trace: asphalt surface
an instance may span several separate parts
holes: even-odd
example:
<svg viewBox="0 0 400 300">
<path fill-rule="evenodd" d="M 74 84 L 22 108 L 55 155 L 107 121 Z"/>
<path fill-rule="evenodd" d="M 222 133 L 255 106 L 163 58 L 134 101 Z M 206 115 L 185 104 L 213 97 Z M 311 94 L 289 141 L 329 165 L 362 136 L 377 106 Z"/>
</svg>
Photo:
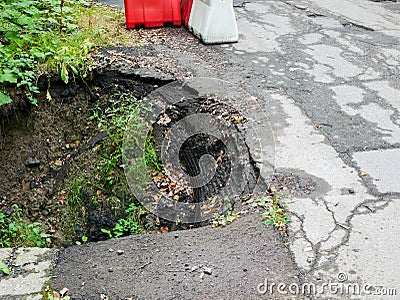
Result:
<svg viewBox="0 0 400 300">
<path fill-rule="evenodd" d="M 306 1 L 252 1 L 235 10 L 240 36 L 239 43 L 212 47 L 221 51 L 207 61 L 192 57 L 185 51 L 170 50 L 166 55 L 174 56 L 180 64 L 188 66 L 195 76 L 212 76 L 227 80 L 259 96 L 264 112 L 259 114 L 258 123 L 270 122 L 275 135 L 276 147 L 276 171 L 298 174 L 305 178 L 313 178 L 318 184 L 317 190 L 309 197 L 289 197 L 285 202 L 292 218 L 290 229 L 290 249 L 299 268 L 308 274 L 307 281 L 343 283 L 345 288 L 354 283 L 358 288 L 371 287 L 369 291 L 348 293 L 333 291 L 330 296 L 326 290 L 315 297 L 346 299 L 350 297 L 390 298 L 399 293 L 400 272 L 397 267 L 400 247 L 397 219 L 400 195 L 399 149 L 400 67 L 400 23 L 398 2 L 378 2 L 359 0 L 335 1 L 310 0 Z M 269 145 L 268 137 L 259 136 L 262 145 Z M 266 162 L 271 158 L 264 154 L 259 161 Z"/>
<path fill-rule="evenodd" d="M 312 175 L 324 181 L 329 188 L 312 197 L 306 198 L 293 197 L 286 203 L 292 215 L 291 233 L 292 242 L 290 248 L 299 267 L 309 272 L 309 278 L 325 281 L 334 280 L 345 274 L 347 283 L 368 284 L 375 287 L 375 295 L 361 294 L 372 299 L 383 297 L 382 288 L 399 290 L 400 274 L 397 268 L 399 258 L 398 225 L 397 220 L 400 194 L 399 149 L 400 67 L 400 30 L 399 3 L 387 2 L 378 3 L 358 0 L 338 1 L 313 1 L 263 1 L 249 3 L 242 9 L 236 9 L 241 36 L 239 43 L 223 47 L 237 62 L 236 74 L 240 74 L 238 79 L 227 71 L 227 77 L 232 81 L 240 82 L 250 90 L 259 90 L 266 100 L 265 107 L 269 111 L 277 142 L 277 167 L 303 172 L 305 176 Z M 333 297 L 345 299 L 353 294 L 334 293 Z M 282 117 L 287 121 L 282 125 Z"/>
<path fill-rule="evenodd" d="M 53 290 L 60 290 L 67 286 L 72 299 L 99 299 L 101 295 L 114 299 L 264 299 L 271 295 L 263 292 L 263 287 L 257 288 L 267 280 L 299 284 L 299 273 L 294 263 L 290 259 L 289 251 L 284 247 L 278 235 L 271 228 L 267 228 L 253 215 L 241 218 L 228 227 L 222 228 L 205 227 L 201 228 L 155 235 L 138 235 L 103 242 L 71 247 L 61 251 L 52 284 Z M 274 297 L 284 299 L 278 292 Z"/>
</svg>

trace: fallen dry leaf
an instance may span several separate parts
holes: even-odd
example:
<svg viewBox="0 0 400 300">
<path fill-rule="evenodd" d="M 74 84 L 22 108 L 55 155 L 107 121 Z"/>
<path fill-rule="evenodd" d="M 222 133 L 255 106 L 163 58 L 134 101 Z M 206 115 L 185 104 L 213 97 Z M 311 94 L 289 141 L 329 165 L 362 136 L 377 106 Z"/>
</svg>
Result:
<svg viewBox="0 0 400 300">
<path fill-rule="evenodd" d="M 235 122 L 236 120 L 236 123 L 240 123 L 244 121 L 244 117 L 242 116 L 241 115 L 240 117 L 236 118 Z"/>
<path fill-rule="evenodd" d="M 22 181 L 22 189 L 25 193 L 26 192 L 30 190 L 30 182 L 28 182 Z"/>
<path fill-rule="evenodd" d="M 169 231 L 168 227 L 164 226 L 162 226 L 161 228 L 160 226 L 160 230 L 163 234 L 164 233 L 170 232 Z"/>
<path fill-rule="evenodd" d="M 162 117 L 161 117 L 157 123 L 158 124 L 163 126 L 167 126 L 171 121 L 171 119 L 168 115 L 164 113 Z"/>
</svg>

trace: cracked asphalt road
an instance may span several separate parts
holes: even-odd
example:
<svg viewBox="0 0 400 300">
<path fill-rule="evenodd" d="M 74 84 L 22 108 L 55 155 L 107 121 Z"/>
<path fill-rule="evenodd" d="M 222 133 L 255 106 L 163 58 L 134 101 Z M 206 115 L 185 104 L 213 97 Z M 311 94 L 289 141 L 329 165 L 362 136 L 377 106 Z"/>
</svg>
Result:
<svg viewBox="0 0 400 300">
<path fill-rule="evenodd" d="M 180 40 L 167 41 L 154 45 L 155 49 L 164 56 L 174 60 L 194 76 L 218 77 L 239 86 L 257 96 L 264 111 L 259 117 L 261 145 L 270 143 L 261 131 L 267 115 L 274 132 L 276 144 L 275 168 L 280 173 L 291 173 L 316 183 L 316 189 L 308 195 L 287 197 L 284 201 L 292 220 L 289 229 L 290 237 L 288 245 L 296 267 L 302 272 L 302 282 L 314 283 L 318 288 L 330 282 L 343 284 L 344 290 L 318 293 L 311 298 L 334 299 L 395 299 L 399 296 L 381 294 L 400 294 L 400 241 L 399 237 L 400 177 L 400 3 L 391 1 L 341 0 L 251 1 L 235 9 L 240 35 L 239 43 L 211 46 L 178 45 Z M 65 277 L 59 286 L 73 282 L 75 268 L 81 265 L 83 260 L 68 261 L 72 257 L 78 257 L 71 249 L 61 255 L 56 269 Z M 290 259 L 283 251 L 281 264 L 276 263 L 276 280 L 282 280 L 278 271 L 283 263 L 290 263 L 290 274 L 297 274 Z M 95 258 L 99 252 L 90 252 L 85 244 L 82 258 Z M 270 158 L 263 152 L 257 161 L 260 167 Z M 354 284 L 361 288 L 360 295 L 353 291 Z M 181 295 L 190 295 L 190 289 L 185 289 Z M 237 298 L 246 299 L 244 290 Z M 262 176 L 267 177 L 269 173 L 262 169 Z M 81 285 L 81 277 L 75 280 L 77 285 Z M 234 299 L 236 294 L 229 294 L 227 298 Z M 373 288 L 364 292 L 363 287 Z M 99 243 L 97 248 L 106 248 Z M 114 288 L 119 283 L 113 280 Z M 75 291 L 79 294 L 80 286 Z"/>
<path fill-rule="evenodd" d="M 269 110 L 277 142 L 276 168 L 316 176 L 329 188 L 308 198 L 290 198 L 285 203 L 292 216 L 290 248 L 298 265 L 307 275 L 308 280 L 316 282 L 335 280 L 338 273 L 345 273 L 349 282 L 396 289 L 398 295 L 400 291 L 400 271 L 397 267 L 400 259 L 400 246 L 397 220 L 400 194 L 400 118 L 400 3 L 375 3 L 359 0 L 335 1 L 310 0 L 306 1 L 253 1 L 236 10 L 240 34 L 240 43 L 223 46 L 226 52 L 237 59 L 250 77 L 242 83 L 243 88 L 258 90 L 265 100 L 265 109 Z M 347 299 L 348 295 L 336 295 L 330 297 Z M 372 295 L 372 300 L 381 295 Z M 282 124 L 282 114 L 286 124 Z M 227 74 L 231 81 L 236 80 Z"/>
<path fill-rule="evenodd" d="M 281 172 L 290 172 L 315 179 L 320 187 L 309 197 L 292 197 L 285 201 L 292 218 L 290 229 L 290 249 L 298 266 L 306 276 L 306 281 L 318 283 L 338 280 L 337 276 L 345 274 L 348 284 L 355 283 L 362 287 L 368 285 L 375 288 L 360 295 L 373 299 L 391 296 L 381 294 L 400 294 L 400 271 L 397 267 L 400 259 L 400 243 L 397 220 L 400 195 L 400 118 L 400 3 L 359 0 L 333 1 L 314 0 L 292 1 L 248 1 L 244 7 L 235 9 L 241 39 L 236 44 L 217 46 L 213 49 L 223 49 L 215 63 L 206 65 L 181 53 L 170 52 L 183 64 L 190 65 L 194 76 L 215 76 L 229 81 L 259 95 L 274 130 L 276 142 L 276 169 Z M 346 299 L 353 295 L 335 292 L 328 297 Z M 316 297 L 325 298 L 329 296 L 325 293 Z"/>
</svg>

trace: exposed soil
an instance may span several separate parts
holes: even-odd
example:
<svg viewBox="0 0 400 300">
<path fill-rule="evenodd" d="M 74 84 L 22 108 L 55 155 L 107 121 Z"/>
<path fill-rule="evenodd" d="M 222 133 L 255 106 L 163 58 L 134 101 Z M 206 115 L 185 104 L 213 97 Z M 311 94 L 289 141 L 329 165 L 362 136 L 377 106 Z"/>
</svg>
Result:
<svg viewBox="0 0 400 300">
<path fill-rule="evenodd" d="M 32 220 L 44 222 L 51 230 L 56 225 L 60 210 L 60 204 L 53 196 L 55 189 L 55 185 L 64 161 L 73 154 L 94 133 L 94 129 L 86 126 L 86 118 L 90 105 L 90 95 L 81 84 L 74 86 L 72 90 L 56 83 L 48 90 L 52 98 L 50 101 L 46 100 L 46 92 L 42 92 L 38 98 L 39 107 L 30 107 L 20 111 L 16 111 L 14 116 L 2 123 L 2 136 L 0 140 L 1 156 L 0 183 L 1 205 L 3 210 L 9 210 L 14 203 L 22 208 Z"/>
<path fill-rule="evenodd" d="M 101 142 L 107 135 L 100 131 L 97 124 L 90 122 L 88 118 L 92 112 L 93 107 L 111 95 L 129 91 L 135 97 L 139 99 L 155 88 L 153 84 L 134 79 L 133 75 L 117 75 L 111 72 L 106 75 L 95 73 L 93 80 L 89 82 L 77 82 L 73 85 L 68 87 L 58 83 L 53 83 L 47 91 L 43 91 L 38 97 L 38 106 L 25 108 L 24 110 L 16 110 L 14 115 L 2 121 L 0 147 L 2 155 L 0 161 L 2 167 L 0 171 L 0 201 L 1 209 L 6 212 L 11 212 L 14 204 L 21 208 L 32 222 L 37 221 L 45 225 L 48 232 L 57 237 L 61 219 L 65 204 L 66 191 L 59 187 L 65 185 L 64 179 L 72 180 L 68 173 L 76 171 L 75 165 L 83 156 L 90 165 L 96 165 L 96 155 L 87 155 L 87 152 Z M 54 239 L 55 245 L 61 242 Z"/>
<path fill-rule="evenodd" d="M 183 79 L 189 75 L 166 59 L 160 60 L 159 54 L 150 46 L 133 48 L 116 47 L 99 49 L 93 54 L 95 68 L 91 78 L 86 80 L 78 79 L 68 86 L 56 81 L 47 86 L 47 82 L 41 85 L 42 91 L 37 97 L 38 107 L 24 105 L 17 107 L 20 103 L 24 103 L 22 94 L 14 93 L 15 99 L 12 111 L 7 111 L 7 107 L 2 108 L 2 117 L 0 147 L 2 153 L 0 175 L 0 208 L 6 213 L 12 213 L 14 204 L 22 209 L 31 222 L 39 222 L 45 226 L 46 233 L 52 234 L 53 243 L 48 246 L 67 245 L 85 235 L 92 241 L 107 239 L 107 235 L 101 232 L 102 228 L 109 229 L 113 227 L 119 218 L 124 217 L 124 209 L 133 199 L 126 182 L 117 182 L 110 192 L 103 186 L 86 188 L 100 162 L 99 158 L 110 150 L 103 147 L 109 135 L 90 119 L 96 109 L 100 113 L 120 104 L 112 98 L 119 95 L 129 94 L 134 101 L 141 99 L 154 89 L 175 79 Z M 213 142 L 207 137 L 198 137 L 194 140 L 188 141 L 180 154 L 189 173 L 197 172 L 196 164 L 191 164 L 193 160 L 198 160 L 197 155 L 188 156 L 185 150 L 190 149 L 195 144 L 201 145 L 197 152 L 200 156 L 205 151 L 212 152 L 213 156 L 221 162 L 220 175 L 209 191 L 196 189 L 190 202 L 203 200 L 212 194 L 216 187 L 226 181 L 229 160 L 221 155 L 224 145 L 216 143 L 210 148 Z M 196 110 L 221 114 L 234 120 L 238 118 L 237 112 L 229 112 L 214 99 L 192 99 L 193 104 L 167 111 L 175 122 L 184 114 Z M 73 228 L 64 222 L 70 212 L 67 208 L 68 197 L 75 184 L 79 186 L 82 212 L 78 212 Z M 205 224 L 181 226 L 148 215 L 143 221 L 143 226 L 149 225 L 149 230 L 155 225 L 171 230 L 197 227 Z M 156 183 L 164 185 L 168 182 L 165 178 L 153 178 Z M 159 34 L 152 35 L 162 40 L 164 33 Z M 96 196 L 96 206 L 91 200 Z M 204 141 L 199 144 L 198 138 Z"/>
<path fill-rule="evenodd" d="M 121 218 L 128 203 L 134 201 L 126 182 L 118 182 L 111 189 L 101 186 L 85 189 L 92 181 L 92 174 L 101 162 L 102 155 L 110 151 L 108 134 L 90 119 L 95 111 L 100 112 L 119 105 L 115 97 L 128 94 L 132 96 L 133 101 L 139 100 L 158 87 L 176 80 L 184 80 L 192 76 L 183 66 L 179 66 L 165 51 L 176 50 L 204 60 L 209 60 L 215 57 L 215 48 L 206 47 L 197 41 L 183 29 L 162 28 L 157 30 L 135 31 L 143 45 L 129 48 L 122 47 L 100 48 L 92 54 L 94 71 L 91 78 L 84 80 L 79 79 L 67 86 L 58 81 L 52 81 L 48 87 L 47 79 L 40 78 L 41 92 L 38 96 L 38 107 L 27 106 L 20 91 L 12 91 L 14 101 L 11 106 L 3 106 L 0 111 L 0 147 L 2 155 L 0 159 L 0 208 L 6 213 L 11 213 L 13 204 L 18 205 L 32 222 L 37 221 L 43 224 L 47 233 L 51 234 L 53 242 L 50 246 L 68 245 L 85 235 L 92 241 L 107 239 L 107 235 L 101 232 L 101 228 L 110 229 Z M 211 186 L 193 191 L 193 197 L 184 198 L 182 193 L 178 195 L 180 201 L 197 202 L 210 196 L 217 186 L 223 185 L 226 179 L 229 162 L 223 154 L 225 147 L 209 137 L 198 136 L 187 142 L 179 154 L 188 173 L 196 175 L 199 170 L 199 164 L 193 164 L 204 151 L 209 152 L 219 163 L 220 175 Z M 192 103 L 185 107 L 170 108 L 168 114 L 172 121 L 176 121 L 186 113 L 195 110 L 217 114 L 234 123 L 246 122 L 245 117 L 224 107 L 217 99 L 193 99 Z M 310 182 L 299 182 L 299 178 L 276 174 L 271 179 L 270 193 L 281 190 L 286 186 L 292 192 L 303 193 L 313 188 Z M 83 200 L 82 211 L 76 215 L 81 218 L 71 230 L 71 224 L 65 224 L 67 194 L 73 189 L 74 184 L 79 187 L 80 196 Z M 143 220 L 143 226 L 150 230 L 154 230 L 154 225 L 169 230 L 192 228 L 203 224 L 180 226 L 155 217 L 149 214 Z M 168 183 L 167 179 L 154 177 L 156 183 L 165 187 Z M 186 155 L 185 150 L 196 148 L 199 155 Z M 215 68 L 224 68 L 229 63 L 223 61 L 215 63 Z M 254 181 L 258 176 L 254 168 Z M 123 176 L 123 170 L 119 169 L 120 174 L 114 174 Z M 70 227 L 69 231 L 65 231 L 66 226 Z"/>
</svg>

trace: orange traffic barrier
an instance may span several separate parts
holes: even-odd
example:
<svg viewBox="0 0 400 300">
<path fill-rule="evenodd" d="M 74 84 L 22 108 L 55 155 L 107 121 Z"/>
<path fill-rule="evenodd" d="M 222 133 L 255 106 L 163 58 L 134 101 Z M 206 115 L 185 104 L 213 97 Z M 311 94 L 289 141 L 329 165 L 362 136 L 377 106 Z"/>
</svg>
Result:
<svg viewBox="0 0 400 300">
<path fill-rule="evenodd" d="M 143 26 L 146 28 L 161 27 L 169 23 L 175 26 L 181 26 L 182 20 L 181 22 L 180 0 L 124 0 L 125 7 L 126 27 L 129 28 L 134 28 L 138 26 Z"/>
<path fill-rule="evenodd" d="M 193 0 L 182 0 L 181 3 L 181 11 L 183 24 L 187 27 L 188 25 L 191 12 L 193 3 Z"/>
</svg>

